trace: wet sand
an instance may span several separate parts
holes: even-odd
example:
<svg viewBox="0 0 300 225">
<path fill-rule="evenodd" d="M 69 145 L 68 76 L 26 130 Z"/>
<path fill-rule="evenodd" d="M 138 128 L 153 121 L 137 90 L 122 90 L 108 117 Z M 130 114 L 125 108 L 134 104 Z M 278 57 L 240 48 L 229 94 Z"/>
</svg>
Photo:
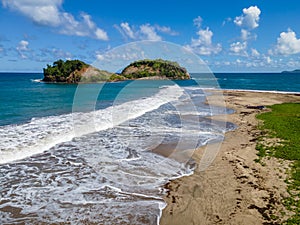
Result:
<svg viewBox="0 0 300 225">
<path fill-rule="evenodd" d="M 264 166 L 253 161 L 257 158 L 256 141 L 261 132 L 257 129 L 258 121 L 255 117 L 257 113 L 268 111 L 268 109 L 249 109 L 245 106 L 271 105 L 286 102 L 300 102 L 300 96 L 292 94 L 262 93 L 257 92 L 229 91 L 224 91 L 224 96 L 226 107 L 234 109 L 235 113 L 227 116 L 227 121 L 235 123 L 238 127 L 237 129 L 226 133 L 225 139 L 220 146 L 216 143 L 196 150 L 193 155 L 193 159 L 199 164 L 193 175 L 180 178 L 169 182 L 166 186 L 168 190 L 165 200 L 168 206 L 164 209 L 160 222 L 161 225 L 188 225 L 193 224 L 197 225 L 220 224 L 242 225 L 275 224 L 279 223 L 285 219 L 289 214 L 281 204 L 283 198 L 287 196 L 286 185 L 284 181 L 286 177 L 286 171 L 289 167 L 289 162 L 272 158 L 264 160 Z M 204 170 L 200 162 L 205 150 L 220 148 L 216 157 L 209 167 Z M 214 95 L 210 96 L 208 100 L 210 104 L 219 104 L 218 92 L 214 92 Z M 213 118 L 222 120 L 222 116 L 217 116 Z M 281 212 L 286 212 L 287 216 L 282 216 Z M 278 215 L 277 219 L 270 215 Z"/>
</svg>

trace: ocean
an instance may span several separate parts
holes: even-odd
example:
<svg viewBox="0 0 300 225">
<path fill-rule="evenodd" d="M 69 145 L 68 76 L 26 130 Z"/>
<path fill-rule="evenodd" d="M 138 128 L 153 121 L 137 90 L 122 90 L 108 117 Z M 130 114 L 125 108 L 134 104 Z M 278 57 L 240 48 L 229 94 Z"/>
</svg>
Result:
<svg viewBox="0 0 300 225">
<path fill-rule="evenodd" d="M 162 197 L 167 193 L 163 186 L 171 179 L 192 174 L 196 163 L 191 158 L 193 150 L 208 143 L 222 141 L 225 132 L 235 128 L 234 124 L 210 120 L 208 116 L 220 114 L 225 116 L 233 111 L 224 107 L 205 104 L 210 89 L 227 89 L 282 92 L 300 92 L 300 74 L 281 74 L 277 73 L 259 74 L 217 74 L 213 77 L 202 74 L 192 74 L 194 80 L 178 81 L 157 81 L 145 80 L 98 84 L 47 84 L 36 81 L 42 78 L 42 74 L 34 73 L 0 73 L 0 189 L 1 193 L 0 208 L 0 224 L 157 224 L 165 204 Z"/>
</svg>

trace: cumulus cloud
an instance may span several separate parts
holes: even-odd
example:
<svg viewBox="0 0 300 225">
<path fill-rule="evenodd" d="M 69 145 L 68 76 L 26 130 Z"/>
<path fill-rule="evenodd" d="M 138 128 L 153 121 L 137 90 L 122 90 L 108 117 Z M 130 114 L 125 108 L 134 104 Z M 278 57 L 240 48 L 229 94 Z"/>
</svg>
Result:
<svg viewBox="0 0 300 225">
<path fill-rule="evenodd" d="M 247 55 L 246 51 L 247 47 L 247 42 L 235 42 L 237 43 L 232 43 L 230 46 L 230 51 L 234 54 L 238 55 L 242 55 L 246 56 Z"/>
<path fill-rule="evenodd" d="M 234 19 L 234 23 L 239 26 L 244 27 L 248 29 L 254 29 L 258 27 L 259 25 L 258 21 L 259 22 L 261 11 L 257 6 L 251 6 L 251 7 L 243 9 L 243 13 L 242 15 L 237 17 Z"/>
<path fill-rule="evenodd" d="M 28 48 L 29 44 L 29 42 L 25 40 L 21 40 L 18 44 L 18 47 L 17 45 L 16 49 L 19 55 L 22 59 L 25 59 L 29 57 L 27 56 L 26 53 L 27 52 L 31 50 Z"/>
<path fill-rule="evenodd" d="M 35 22 L 41 25 L 56 26 L 60 25 L 60 15 L 59 8 L 62 4 L 62 0 L 2 0 L 2 3 L 5 8 L 9 8 L 9 9 L 18 11 L 20 12 L 31 19 Z"/>
<path fill-rule="evenodd" d="M 53 48 L 43 48 L 38 50 L 40 51 L 38 52 L 34 55 L 34 59 L 37 61 L 44 62 L 50 62 L 55 60 L 59 58 L 62 59 L 69 59 L 73 58 L 73 55 L 69 52 L 65 51 L 61 49 Z"/>
<path fill-rule="evenodd" d="M 24 40 L 20 41 L 17 47 L 17 50 L 22 51 L 28 51 L 29 49 L 28 48 L 29 42 Z"/>
<path fill-rule="evenodd" d="M 75 19 L 72 15 L 67 13 L 63 13 L 64 23 L 63 21 L 63 26 L 60 28 L 59 33 L 67 35 L 72 35 L 85 37 L 84 36 L 90 37 L 101 40 L 108 40 L 108 36 L 106 32 L 103 30 L 97 27 L 97 26 L 92 20 L 91 16 L 87 14 L 83 13 L 80 14 L 81 20 L 80 22 Z"/>
<path fill-rule="evenodd" d="M 125 39 L 140 40 L 149 40 L 158 41 L 162 40 L 162 37 L 158 34 L 160 33 L 164 33 L 173 36 L 178 35 L 178 33 L 170 28 L 171 27 L 157 25 L 145 24 L 142 25 L 138 27 L 131 26 L 128 22 L 124 22 L 119 25 L 114 25 L 115 28 L 122 34 Z"/>
<path fill-rule="evenodd" d="M 249 8 L 245 8 L 243 9 L 243 13 L 241 16 L 237 16 L 234 20 L 234 22 L 236 25 L 241 27 L 241 35 L 238 39 L 242 40 L 231 44 L 230 47 L 230 52 L 235 55 L 245 56 L 254 56 L 254 55 L 259 52 L 253 52 L 252 50 L 250 55 L 247 53 L 247 49 L 249 40 L 253 39 L 255 40 L 257 36 L 255 34 L 253 35 L 252 36 L 251 31 L 259 26 L 259 22 L 261 11 L 257 6 L 250 6 Z"/>
<path fill-rule="evenodd" d="M 105 62 L 106 64 L 104 65 L 108 66 L 111 65 L 114 67 L 111 63 L 115 61 L 134 61 L 140 59 L 144 59 L 146 58 L 145 53 L 142 49 L 141 51 L 133 52 L 126 52 L 126 51 L 121 53 L 113 52 L 108 52 L 104 54 L 99 52 L 96 52 L 95 56 L 97 61 L 100 61 L 101 63 Z M 113 68 L 112 70 L 114 70 Z"/>
<path fill-rule="evenodd" d="M 60 33 L 68 35 L 85 36 L 90 37 L 101 40 L 108 40 L 108 36 L 106 32 L 102 29 L 98 27 L 91 19 L 90 15 L 83 13 L 80 15 L 81 19 L 80 21 L 76 20 L 72 14 L 63 11 L 62 6 L 62 0 L 2 0 L 2 4 L 4 7 L 14 11 L 17 11 L 29 18 L 35 23 L 39 25 L 48 26 L 56 28 Z"/>
<path fill-rule="evenodd" d="M 140 30 L 141 34 L 146 38 L 143 39 L 157 41 L 161 41 L 162 39 L 156 32 L 154 27 L 149 25 L 150 24 L 140 25 Z"/>
<path fill-rule="evenodd" d="M 126 23 L 121 23 L 120 26 L 121 27 L 123 32 L 129 37 L 132 39 L 135 39 L 136 37 L 134 33 L 134 32 L 130 26 L 128 22 L 124 22 Z"/>
<path fill-rule="evenodd" d="M 295 59 L 291 58 L 286 62 L 285 62 L 284 66 L 285 68 L 287 64 L 288 66 L 288 67 L 292 68 L 290 69 L 299 68 L 300 67 L 300 63 L 299 59 Z"/>
<path fill-rule="evenodd" d="M 269 57 L 271 56 L 265 56 L 265 60 L 267 64 L 270 64 L 272 61 L 273 60 Z"/>
<path fill-rule="evenodd" d="M 56 58 L 70 59 L 74 56 L 69 52 L 65 51 L 61 49 L 60 49 L 52 48 L 54 49 L 50 49 L 49 53 L 53 55 L 55 59 Z"/>
<path fill-rule="evenodd" d="M 168 34 L 169 35 L 174 36 L 178 35 L 178 32 L 172 30 L 170 27 L 164 26 L 154 25 L 156 26 L 154 26 L 157 31 Z"/>
<path fill-rule="evenodd" d="M 250 32 L 244 29 L 242 29 L 241 32 L 241 37 L 242 41 L 247 41 L 250 37 Z"/>
<path fill-rule="evenodd" d="M 255 57 L 259 57 L 260 55 L 260 54 L 257 49 L 252 48 L 251 51 L 251 56 Z"/>
<path fill-rule="evenodd" d="M 192 51 L 200 55 L 208 55 L 217 54 L 222 51 L 222 47 L 219 43 L 214 45 L 212 41 L 213 33 L 207 26 L 206 30 L 201 28 L 202 18 L 200 17 L 196 17 L 198 18 L 194 19 L 194 24 L 198 29 L 197 33 L 196 33 L 198 37 L 196 39 L 192 38 L 191 42 L 189 45 L 185 46 L 187 49 Z"/>
<path fill-rule="evenodd" d="M 289 55 L 296 54 L 300 53 L 300 39 L 297 39 L 296 33 L 293 31 L 289 29 L 287 32 L 284 32 L 280 33 L 280 37 L 278 38 L 277 39 L 277 44 L 275 48 L 275 53 L 285 55 Z"/>
</svg>

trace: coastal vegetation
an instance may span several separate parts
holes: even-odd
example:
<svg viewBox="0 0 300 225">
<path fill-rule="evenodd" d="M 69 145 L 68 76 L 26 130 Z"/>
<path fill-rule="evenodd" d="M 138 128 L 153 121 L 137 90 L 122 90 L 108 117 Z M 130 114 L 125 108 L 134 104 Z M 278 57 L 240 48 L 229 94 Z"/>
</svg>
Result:
<svg viewBox="0 0 300 225">
<path fill-rule="evenodd" d="M 271 111 L 269 112 L 257 115 L 257 118 L 263 121 L 263 122 L 260 128 L 263 132 L 263 136 L 259 140 L 257 147 L 259 159 L 256 161 L 261 161 L 262 158 L 268 156 L 273 156 L 282 159 L 291 161 L 292 163 L 291 171 L 289 173 L 290 178 L 286 181 L 288 185 L 288 191 L 291 196 L 284 200 L 284 204 L 288 210 L 292 211 L 294 215 L 286 221 L 286 225 L 300 224 L 300 103 L 286 103 L 282 104 L 270 106 Z M 270 143 L 268 143 L 264 140 L 277 140 Z"/>
<path fill-rule="evenodd" d="M 168 79 L 177 80 L 190 79 L 190 76 L 186 69 L 182 67 L 176 62 L 169 61 L 160 59 L 152 60 L 142 60 L 136 61 L 127 66 L 120 74 L 117 74 L 102 70 L 96 68 L 79 60 L 68 60 L 64 61 L 60 59 L 54 62 L 53 65 L 48 65 L 44 70 L 44 76 L 43 81 L 47 82 L 70 83 L 89 82 L 119 81 L 127 80 L 140 79 Z"/>
<path fill-rule="evenodd" d="M 60 59 L 54 62 L 52 66 L 47 64 L 47 68 L 43 68 L 44 76 L 43 81 L 48 82 L 68 83 L 89 82 L 94 82 L 105 81 L 109 79 L 113 74 L 103 70 L 100 70 L 79 60 L 68 60 L 64 61 Z"/>
<path fill-rule="evenodd" d="M 142 60 L 136 61 L 127 66 L 122 72 L 121 75 L 128 79 L 134 79 L 154 77 L 164 79 L 170 79 L 179 80 L 190 79 L 190 76 L 186 69 L 182 67 L 176 62 L 174 62 L 166 60 L 159 59 L 153 60 L 149 60 L 145 59 L 147 60 Z"/>
</svg>

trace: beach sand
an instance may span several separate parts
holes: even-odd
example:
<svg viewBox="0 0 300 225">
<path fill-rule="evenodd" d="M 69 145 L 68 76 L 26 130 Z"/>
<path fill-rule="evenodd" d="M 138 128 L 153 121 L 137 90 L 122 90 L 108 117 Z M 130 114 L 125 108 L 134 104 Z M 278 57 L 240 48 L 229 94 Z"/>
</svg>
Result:
<svg viewBox="0 0 300 225">
<path fill-rule="evenodd" d="M 258 121 L 255 117 L 255 114 L 269 110 L 249 109 L 245 106 L 269 105 L 287 102 L 300 102 L 300 96 L 292 94 L 262 93 L 258 92 L 230 91 L 224 91 L 224 96 L 227 107 L 235 110 L 235 113 L 227 116 L 227 121 L 235 123 L 238 127 L 237 129 L 226 133 L 225 138 L 216 157 L 211 165 L 203 172 L 198 166 L 193 175 L 180 178 L 169 182 L 166 186 L 168 190 L 165 200 L 168 204 L 163 211 L 160 223 L 162 225 L 188 225 L 193 224 L 197 225 L 220 224 L 244 225 L 265 224 L 276 224 L 285 219 L 289 214 L 281 204 L 283 198 L 288 196 L 285 180 L 286 176 L 286 171 L 289 167 L 290 162 L 279 160 L 274 158 L 264 159 L 265 166 L 253 161 L 257 158 L 256 141 L 261 132 L 257 129 Z M 208 146 L 195 150 L 193 158 L 196 162 L 200 162 L 203 152 Z M 218 96 L 222 93 L 216 91 L 209 99 L 210 104 L 218 104 Z M 278 215 L 277 219 L 272 216 L 270 215 Z M 217 115 L 214 119 L 221 119 Z M 280 212 L 288 213 L 284 216 Z"/>
</svg>

